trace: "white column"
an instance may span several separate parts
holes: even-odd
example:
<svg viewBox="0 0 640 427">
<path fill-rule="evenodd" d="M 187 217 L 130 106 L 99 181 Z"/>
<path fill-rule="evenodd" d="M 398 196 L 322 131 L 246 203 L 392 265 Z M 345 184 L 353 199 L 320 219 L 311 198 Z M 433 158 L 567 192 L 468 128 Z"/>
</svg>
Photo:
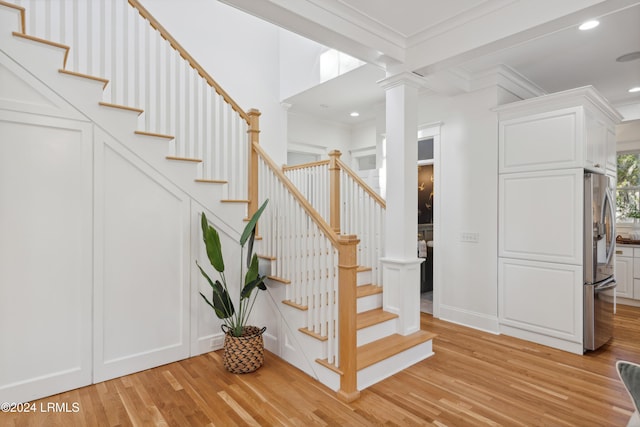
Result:
<svg viewBox="0 0 640 427">
<path fill-rule="evenodd" d="M 382 260 L 384 291 L 383 296 L 383 305 L 385 310 L 399 315 L 399 334 L 406 335 L 420 330 L 420 265 L 423 260 L 417 257 L 417 130 L 418 126 L 417 109 L 418 91 L 421 85 L 421 78 L 411 73 L 406 72 L 384 79 L 380 83 L 386 92 L 386 162 L 387 172 L 385 256 Z"/>
</svg>

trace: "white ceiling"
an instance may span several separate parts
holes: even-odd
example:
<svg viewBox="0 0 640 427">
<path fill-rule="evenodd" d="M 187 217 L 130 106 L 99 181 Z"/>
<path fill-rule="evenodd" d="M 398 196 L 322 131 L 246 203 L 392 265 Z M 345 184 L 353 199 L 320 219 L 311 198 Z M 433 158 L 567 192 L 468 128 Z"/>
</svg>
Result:
<svg viewBox="0 0 640 427">
<path fill-rule="evenodd" d="M 221 0 L 319 42 L 375 64 L 363 67 L 290 98 L 285 102 L 292 104 L 291 111 L 308 114 L 347 124 L 358 123 L 373 118 L 375 105 L 384 102 L 384 93 L 375 82 L 385 76 L 385 69 L 415 71 L 430 78 L 455 74 L 470 81 L 476 76 L 501 64 L 511 67 L 548 93 L 591 84 L 615 105 L 640 104 L 640 93 L 631 94 L 626 91 L 631 87 L 640 85 L 640 59 L 624 63 L 614 61 L 621 55 L 640 50 L 640 1 L 626 0 L 564 0 L 554 3 L 575 9 L 558 10 L 554 20 L 542 10 L 543 0 L 394 0 L 393 7 L 385 0 Z M 598 17 L 601 25 L 588 32 L 579 31 L 576 26 L 587 18 Z M 359 118 L 348 117 L 348 112 L 358 110 L 361 114 Z M 504 21 L 507 11 L 512 19 Z M 516 31 L 514 21 L 520 26 Z"/>
</svg>

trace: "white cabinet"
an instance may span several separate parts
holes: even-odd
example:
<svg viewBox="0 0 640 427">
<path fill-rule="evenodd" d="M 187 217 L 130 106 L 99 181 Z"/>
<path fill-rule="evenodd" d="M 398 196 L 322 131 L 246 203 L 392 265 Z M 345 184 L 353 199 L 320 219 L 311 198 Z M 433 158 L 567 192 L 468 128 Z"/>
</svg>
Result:
<svg viewBox="0 0 640 427">
<path fill-rule="evenodd" d="M 583 237 L 582 221 L 583 217 L 583 169 L 572 169 L 523 173 L 503 174 L 499 177 L 499 255 L 501 257 L 582 265 L 583 259 L 582 241 Z"/>
<path fill-rule="evenodd" d="M 633 298 L 634 292 L 633 286 L 634 284 L 634 267 L 633 248 L 628 248 L 617 246 L 616 251 L 615 274 L 617 283 L 616 292 L 617 297 Z M 640 264 L 638 270 L 640 275 Z"/>
<path fill-rule="evenodd" d="M 590 86 L 509 104 L 496 108 L 500 115 L 499 134 L 499 173 L 506 173 L 571 168 L 583 168 L 604 174 L 607 169 L 615 171 L 615 124 L 621 120 L 621 116 Z"/>
<path fill-rule="evenodd" d="M 499 258 L 499 318 L 502 332 L 565 350 L 581 354 L 583 350 L 582 343 L 582 304 L 583 278 L 581 266 Z"/>
<path fill-rule="evenodd" d="M 615 175 L 615 125 L 622 117 L 590 86 L 499 106 L 496 110 L 499 115 L 499 227 L 498 307 L 501 333 L 580 354 L 583 350 L 583 276 L 584 170 Z M 640 287 L 640 259 L 639 255 L 638 278 L 628 277 L 627 288 Z M 632 264 L 620 262 L 619 270 L 634 270 Z"/>
<path fill-rule="evenodd" d="M 617 281 L 616 294 L 618 304 L 622 304 L 640 306 L 640 247 L 636 247 L 624 245 L 617 245 L 616 250 L 615 276 Z"/>
</svg>

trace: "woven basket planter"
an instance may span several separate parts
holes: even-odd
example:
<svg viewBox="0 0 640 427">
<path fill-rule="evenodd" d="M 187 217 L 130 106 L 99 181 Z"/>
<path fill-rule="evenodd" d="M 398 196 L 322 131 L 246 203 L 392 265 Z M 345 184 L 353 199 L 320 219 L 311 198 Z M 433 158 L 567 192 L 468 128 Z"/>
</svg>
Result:
<svg viewBox="0 0 640 427">
<path fill-rule="evenodd" d="M 241 337 L 234 337 L 225 329 L 223 324 L 223 332 L 225 332 L 225 337 L 223 355 L 223 363 L 225 368 L 230 372 L 238 374 L 253 372 L 262 366 L 264 362 L 264 344 L 263 337 L 266 327 L 260 328 L 253 326 L 245 326 Z"/>
</svg>

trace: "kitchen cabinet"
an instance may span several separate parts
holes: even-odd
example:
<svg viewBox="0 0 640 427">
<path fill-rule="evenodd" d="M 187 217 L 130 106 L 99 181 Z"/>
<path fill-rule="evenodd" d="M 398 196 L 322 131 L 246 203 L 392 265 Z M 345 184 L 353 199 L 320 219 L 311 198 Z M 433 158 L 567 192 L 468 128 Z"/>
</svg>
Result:
<svg viewBox="0 0 640 427">
<path fill-rule="evenodd" d="M 640 246 L 622 245 L 616 245 L 616 272 L 615 272 L 617 284 L 616 291 L 617 303 L 629 305 L 640 306 Z"/>
<path fill-rule="evenodd" d="M 620 119 L 619 115 L 596 90 L 590 87 L 577 89 L 544 96 L 501 106 L 496 109 L 500 114 L 499 135 L 499 173 L 504 173 L 573 168 L 583 168 L 593 172 L 604 173 L 608 170 L 616 171 L 615 146 L 615 125 Z"/>
<path fill-rule="evenodd" d="M 498 304 L 498 314 L 501 333 L 579 354 L 583 354 L 584 277 L 584 171 L 590 171 L 615 176 L 616 166 L 615 143 L 615 126 L 622 118 L 593 87 L 584 87 L 508 104 L 496 108 L 499 118 L 499 135 Z M 637 283 L 640 291 L 640 248 L 638 248 L 638 278 L 629 277 L 630 289 Z M 635 270 L 632 261 L 625 264 L 621 257 L 620 270 Z"/>
<path fill-rule="evenodd" d="M 634 296 L 634 262 L 633 253 L 634 249 L 630 247 L 622 247 L 618 245 L 616 249 L 615 275 L 617 283 L 616 292 L 616 297 L 633 298 Z M 638 273 L 640 276 L 640 264 L 638 266 Z M 640 258 L 637 260 L 640 262 Z"/>
</svg>

